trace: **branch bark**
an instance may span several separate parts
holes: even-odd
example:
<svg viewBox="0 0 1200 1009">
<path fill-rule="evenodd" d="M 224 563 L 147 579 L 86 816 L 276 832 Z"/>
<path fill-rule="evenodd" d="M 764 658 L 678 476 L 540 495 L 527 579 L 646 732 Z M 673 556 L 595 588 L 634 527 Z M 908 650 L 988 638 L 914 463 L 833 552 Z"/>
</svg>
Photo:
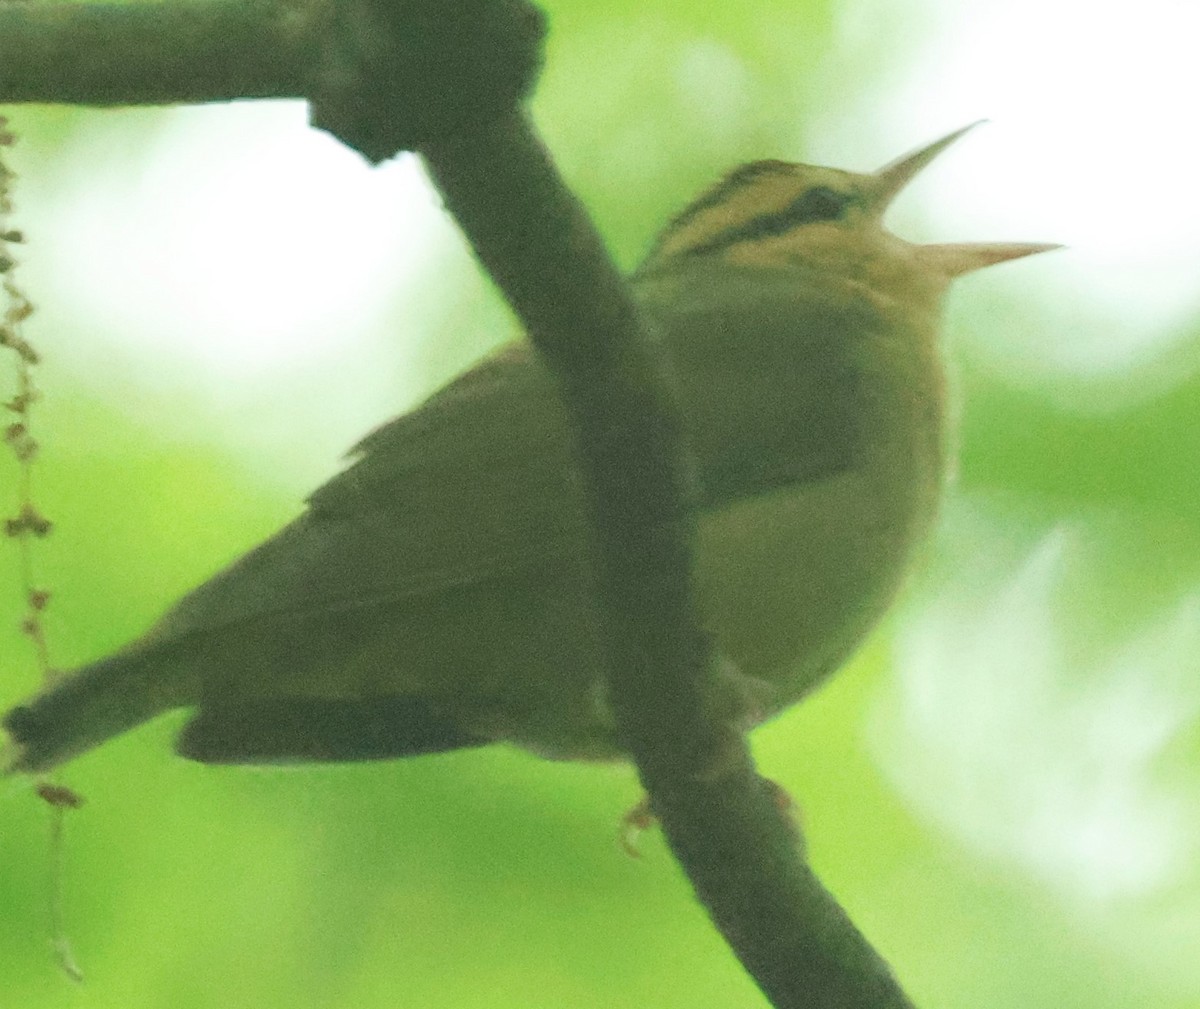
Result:
<svg viewBox="0 0 1200 1009">
<path fill-rule="evenodd" d="M 693 612 L 690 565 L 693 525 L 679 425 L 669 389 L 650 351 L 629 289 L 617 272 L 589 218 L 561 181 L 548 155 L 522 115 L 513 114 L 461 137 L 429 145 L 422 151 L 449 208 L 518 314 L 532 340 L 559 376 L 575 423 L 603 565 L 599 580 L 605 605 L 610 694 L 617 722 L 672 849 L 721 932 L 776 1009 L 912 1009 L 888 968 L 804 862 L 772 789 L 758 776 L 744 739 L 707 714 L 706 687 L 713 660 Z"/>
<path fill-rule="evenodd" d="M 0 4 L 0 103 L 31 102 L 102 106 L 217 102 L 243 98 L 303 98 L 317 52 L 311 10 L 259 0 L 236 2 L 148 4 L 55 4 L 18 1 Z"/>
<path fill-rule="evenodd" d="M 55 101 L 98 105 L 205 101 L 304 94 L 313 104 L 313 119 L 377 161 L 403 146 L 421 150 L 449 208 L 560 380 L 576 426 L 599 546 L 611 699 L 622 733 L 671 846 L 717 926 L 778 1009 L 911 1009 L 889 970 L 804 863 L 784 816 L 756 771 L 745 740 L 706 712 L 706 687 L 714 661 L 693 613 L 690 567 L 693 521 L 679 419 L 631 295 L 584 210 L 566 188 L 518 105 L 536 72 L 541 16 L 518 0 L 392 0 L 343 0 L 333 10 L 216 4 L 204 7 L 0 6 L 0 101 Z"/>
</svg>

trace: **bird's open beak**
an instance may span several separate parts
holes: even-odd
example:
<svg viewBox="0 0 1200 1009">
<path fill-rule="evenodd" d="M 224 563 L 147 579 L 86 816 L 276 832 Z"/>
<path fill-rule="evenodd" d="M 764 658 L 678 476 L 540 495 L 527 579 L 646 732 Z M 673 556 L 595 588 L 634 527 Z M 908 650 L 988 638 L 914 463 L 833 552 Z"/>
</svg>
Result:
<svg viewBox="0 0 1200 1009">
<path fill-rule="evenodd" d="M 1005 261 L 1062 248 L 1058 243 L 950 243 L 914 246 L 921 259 L 930 267 L 951 278 Z M 978 120 L 888 164 L 874 174 L 875 184 L 870 201 L 880 216 L 899 192 L 935 158 L 964 135 L 987 120 Z"/>
<path fill-rule="evenodd" d="M 877 183 L 871 196 L 871 203 L 880 214 L 888 207 L 897 194 L 931 162 L 946 149 L 971 130 L 986 120 L 978 120 L 951 133 L 919 149 L 894 160 L 876 172 L 874 176 Z"/>
</svg>

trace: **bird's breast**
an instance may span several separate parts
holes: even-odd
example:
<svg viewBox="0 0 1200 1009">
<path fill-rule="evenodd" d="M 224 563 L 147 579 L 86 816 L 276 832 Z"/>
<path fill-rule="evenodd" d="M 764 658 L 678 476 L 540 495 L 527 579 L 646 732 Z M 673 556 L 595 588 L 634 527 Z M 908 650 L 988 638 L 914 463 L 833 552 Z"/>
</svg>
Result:
<svg viewBox="0 0 1200 1009">
<path fill-rule="evenodd" d="M 864 447 L 847 469 L 824 478 L 794 483 L 730 503 L 702 516 L 696 558 L 698 600 L 703 617 L 724 652 L 742 673 L 778 687 L 777 710 L 795 701 L 845 662 L 881 617 L 903 580 L 914 550 L 933 524 L 943 475 L 942 416 L 940 380 L 921 390 L 911 385 L 879 393 L 897 400 L 863 421 L 869 426 Z"/>
</svg>

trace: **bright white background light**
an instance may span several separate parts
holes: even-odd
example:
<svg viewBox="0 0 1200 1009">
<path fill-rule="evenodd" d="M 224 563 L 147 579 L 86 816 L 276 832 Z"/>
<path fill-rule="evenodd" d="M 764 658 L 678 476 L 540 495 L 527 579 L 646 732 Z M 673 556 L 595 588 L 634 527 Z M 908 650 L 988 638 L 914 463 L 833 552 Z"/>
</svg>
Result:
<svg viewBox="0 0 1200 1009">
<path fill-rule="evenodd" d="M 61 155 L 53 173 L 27 172 L 21 206 L 36 223 L 38 241 L 28 249 L 27 282 L 43 309 L 35 319 L 52 360 L 70 367 L 101 396 L 120 400 L 123 410 L 158 427 L 176 425 L 175 437 L 225 444 L 252 464 L 300 486 L 329 470 L 354 439 L 421 393 L 422 384 L 405 376 L 403 364 L 432 314 L 445 311 L 435 281 L 467 255 L 414 158 L 405 156 L 376 169 L 328 135 L 308 128 L 301 102 L 270 102 L 138 113 L 100 123 L 77 138 L 78 156 Z M 55 330 L 87 334 L 70 342 L 56 341 Z M 307 416 L 297 417 L 296 402 L 314 402 Z"/>
<path fill-rule="evenodd" d="M 1200 77 L 1194 46 L 1200 35 L 1200 7 L 1175 0 L 1147 0 L 1133 8 L 1071 0 L 1021 0 L 1000 5 L 931 3 L 924 12 L 907 8 L 906 55 L 889 88 L 871 90 L 863 108 L 830 125 L 834 134 L 857 148 L 887 140 L 900 150 L 983 116 L 991 120 L 912 187 L 937 238 L 1055 240 L 1070 246 L 1053 257 L 1006 269 L 1024 285 L 1031 276 L 1041 278 L 1048 330 L 976 327 L 970 349 L 1014 382 L 1037 384 L 1078 409 L 1119 409 L 1200 367 L 1191 321 L 1200 305 L 1194 265 L 1200 260 L 1200 191 L 1195 178 L 1194 112 Z M 872 37 L 885 11 L 850 4 L 845 44 Z"/>
</svg>

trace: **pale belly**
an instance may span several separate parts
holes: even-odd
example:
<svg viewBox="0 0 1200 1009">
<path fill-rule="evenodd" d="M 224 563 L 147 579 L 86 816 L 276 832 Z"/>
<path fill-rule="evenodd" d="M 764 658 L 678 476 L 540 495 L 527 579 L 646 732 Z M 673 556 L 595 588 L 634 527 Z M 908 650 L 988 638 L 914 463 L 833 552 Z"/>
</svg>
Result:
<svg viewBox="0 0 1200 1009">
<path fill-rule="evenodd" d="M 924 535 L 936 509 L 936 479 L 916 479 L 912 468 L 902 474 L 881 469 L 855 471 L 813 484 L 797 485 L 741 502 L 704 517 L 700 525 L 696 563 L 698 605 L 720 649 L 742 675 L 768 682 L 778 690 L 768 692 L 766 716 L 793 702 L 844 663 L 883 614 L 903 579 L 913 547 Z"/>
</svg>

